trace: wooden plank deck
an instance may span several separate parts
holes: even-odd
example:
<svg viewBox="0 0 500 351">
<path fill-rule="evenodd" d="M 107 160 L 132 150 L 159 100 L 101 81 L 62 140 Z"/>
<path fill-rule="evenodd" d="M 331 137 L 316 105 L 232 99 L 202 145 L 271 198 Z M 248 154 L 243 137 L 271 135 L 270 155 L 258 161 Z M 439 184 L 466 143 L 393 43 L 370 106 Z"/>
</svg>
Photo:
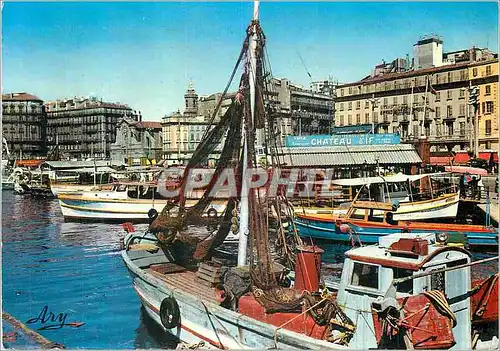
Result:
<svg viewBox="0 0 500 351">
<path fill-rule="evenodd" d="M 169 273 L 162 273 L 158 272 L 158 265 L 155 267 L 145 270 L 149 273 L 165 282 L 170 289 L 178 289 L 191 294 L 199 298 L 203 301 L 209 301 L 216 304 L 220 304 L 215 295 L 215 288 L 208 287 L 199 281 L 195 271 L 186 270 Z"/>
</svg>

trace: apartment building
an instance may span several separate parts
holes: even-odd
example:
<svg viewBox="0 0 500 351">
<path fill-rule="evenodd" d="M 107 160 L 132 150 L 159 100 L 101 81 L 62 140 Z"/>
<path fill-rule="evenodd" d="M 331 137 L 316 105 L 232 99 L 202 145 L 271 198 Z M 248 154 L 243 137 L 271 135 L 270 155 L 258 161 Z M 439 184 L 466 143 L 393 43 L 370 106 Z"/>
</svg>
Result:
<svg viewBox="0 0 500 351">
<path fill-rule="evenodd" d="M 2 94 L 2 134 L 6 141 L 12 157 L 19 158 L 37 158 L 45 155 L 47 151 L 46 142 L 46 129 L 47 117 L 42 100 L 36 96 L 25 92 Z"/>
<path fill-rule="evenodd" d="M 498 99 L 499 93 L 498 89 L 499 71 L 499 67 L 498 60 L 491 61 L 487 60 L 482 62 L 478 62 L 470 65 L 469 70 L 469 75 L 472 86 L 477 86 L 479 94 L 478 103 L 478 142 L 479 150 L 490 150 L 499 151 L 499 131 L 498 127 L 499 123 L 499 118 Z"/>
<path fill-rule="evenodd" d="M 284 138 L 289 135 L 305 135 L 330 134 L 333 126 L 334 114 L 334 104 L 335 92 L 332 86 L 329 82 L 312 82 L 312 89 L 307 89 L 284 78 L 272 78 L 270 86 L 270 91 L 278 94 L 275 97 L 276 108 L 279 113 L 278 117 L 280 121 L 279 123 L 280 132 L 284 143 Z M 272 101 L 271 96 L 268 100 Z"/>
<path fill-rule="evenodd" d="M 392 71 L 376 69 L 373 74 L 359 81 L 340 85 L 336 87 L 337 96 L 335 102 L 335 126 L 372 124 L 374 131 L 381 133 L 400 133 L 402 141 L 413 142 L 424 136 L 429 140 L 432 151 L 457 151 L 471 148 L 471 136 L 473 132 L 472 118 L 474 111 L 468 103 L 468 93 L 470 85 L 478 85 L 483 93 L 481 103 L 480 125 L 483 131 L 480 148 L 494 147 L 494 138 L 498 139 L 498 123 L 494 123 L 494 112 L 482 112 L 487 111 L 497 111 L 498 97 L 496 93 L 498 78 L 498 57 L 487 50 L 475 48 L 443 54 L 440 46 L 442 41 L 436 38 L 427 38 L 415 43 L 415 57 L 412 69 Z M 489 95 L 485 94 L 488 88 Z"/>
<path fill-rule="evenodd" d="M 280 79 L 272 78 L 264 97 L 267 112 L 271 114 L 275 126 L 265 126 L 277 135 L 281 136 L 283 145 L 285 136 L 293 135 L 329 134 L 333 125 L 334 89 L 332 82 L 327 81 L 317 82 L 312 89 L 307 89 L 284 78 Z M 182 114 L 180 110 L 163 118 L 163 154 L 168 164 L 185 164 L 191 157 L 206 129 L 210 127 L 210 121 L 222 95 L 218 93 L 200 97 L 195 91 L 191 83 L 184 96 L 185 102 L 185 110 Z M 229 107 L 235 94 L 234 92 L 228 94 L 222 102 L 219 110 L 212 123 L 218 123 Z M 265 146 L 264 129 L 257 130 L 257 146 Z M 217 159 L 223 144 L 221 143 L 212 158 Z"/>
<path fill-rule="evenodd" d="M 75 158 L 86 158 L 94 156 L 98 158 L 109 158 L 111 145 L 116 142 L 117 123 L 124 117 L 136 121 L 141 121 L 142 116 L 127 105 L 116 103 L 105 102 L 92 96 L 90 97 L 77 97 L 53 101 L 45 103 L 45 107 L 47 114 L 47 141 L 49 146 L 59 145 L 60 151 L 67 156 Z"/>
</svg>

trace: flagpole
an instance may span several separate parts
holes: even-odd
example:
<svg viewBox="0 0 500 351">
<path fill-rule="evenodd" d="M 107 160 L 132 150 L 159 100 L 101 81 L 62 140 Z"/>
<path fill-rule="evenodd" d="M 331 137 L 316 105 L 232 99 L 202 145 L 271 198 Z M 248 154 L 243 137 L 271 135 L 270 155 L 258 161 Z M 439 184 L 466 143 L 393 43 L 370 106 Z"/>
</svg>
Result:
<svg viewBox="0 0 500 351">
<path fill-rule="evenodd" d="M 414 94 L 414 90 L 415 80 L 412 80 L 411 84 L 411 88 L 410 105 L 410 123 L 413 123 L 413 112 Z M 417 137 L 416 135 L 415 137 Z"/>
<path fill-rule="evenodd" d="M 425 119 L 427 103 L 427 98 L 429 83 L 429 77 L 427 74 L 426 78 L 426 82 L 424 98 L 424 103 L 423 118 L 421 126 L 421 137 L 425 135 L 424 130 Z"/>
</svg>

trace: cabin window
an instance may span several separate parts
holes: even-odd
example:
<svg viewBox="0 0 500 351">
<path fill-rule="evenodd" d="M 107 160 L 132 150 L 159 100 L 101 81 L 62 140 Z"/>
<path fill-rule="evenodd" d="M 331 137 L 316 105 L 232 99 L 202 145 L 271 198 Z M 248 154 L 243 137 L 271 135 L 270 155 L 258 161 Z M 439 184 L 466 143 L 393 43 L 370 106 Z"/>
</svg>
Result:
<svg viewBox="0 0 500 351">
<path fill-rule="evenodd" d="M 378 289 L 378 277 L 379 267 L 374 265 L 363 264 L 355 262 L 354 264 L 353 271 L 351 279 L 351 285 L 360 286 L 369 288 Z"/>
<path fill-rule="evenodd" d="M 354 209 L 353 213 L 351 214 L 350 218 L 357 219 L 364 219 L 365 217 L 365 210 L 363 209 Z"/>
<path fill-rule="evenodd" d="M 382 223 L 384 220 L 384 214 L 379 214 L 375 215 L 374 212 L 376 211 L 381 212 L 378 210 L 370 209 L 369 211 L 369 215 L 368 219 L 369 221 Z"/>
<path fill-rule="evenodd" d="M 437 290 L 444 291 L 445 289 L 445 272 L 441 272 L 439 273 L 435 273 L 431 275 L 431 289 L 429 290 Z M 441 267 L 436 269 L 430 270 L 432 271 L 437 270 L 442 268 L 444 267 Z"/>
<path fill-rule="evenodd" d="M 413 280 L 410 280 L 406 281 L 396 285 L 396 288 L 397 292 L 411 294 L 413 290 Z M 397 268 L 393 268 L 393 279 L 396 279 L 408 277 L 413 275 L 413 271 L 412 270 Z"/>
</svg>

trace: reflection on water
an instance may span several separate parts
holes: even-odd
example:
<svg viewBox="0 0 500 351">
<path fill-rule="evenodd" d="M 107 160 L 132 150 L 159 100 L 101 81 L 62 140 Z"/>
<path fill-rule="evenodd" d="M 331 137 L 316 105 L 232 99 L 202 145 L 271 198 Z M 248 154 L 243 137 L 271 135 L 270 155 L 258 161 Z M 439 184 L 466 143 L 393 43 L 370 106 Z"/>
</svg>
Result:
<svg viewBox="0 0 500 351">
<path fill-rule="evenodd" d="M 38 316 L 45 305 L 51 313 L 67 313 L 67 322 L 81 322 L 86 323 L 78 328 L 65 327 L 55 330 L 43 330 L 39 332 L 50 340 L 64 344 L 68 348 L 105 349 L 154 348 L 175 348 L 175 341 L 166 335 L 146 314 L 132 286 L 132 281 L 119 254 L 120 242 L 124 234 L 120 224 L 64 222 L 57 200 L 51 200 L 17 196 L 5 191 L 2 198 L 2 228 L 3 234 L 2 263 L 3 279 L 2 294 L 4 310 L 23 322 Z M 323 258 L 323 272 L 329 281 L 339 281 L 345 251 L 351 247 L 347 245 L 317 242 L 325 251 Z M 485 268 L 475 270 L 483 275 L 499 270 L 493 262 Z M 237 252 L 237 243 L 225 246 L 227 252 Z M 145 231 L 147 224 L 135 225 L 138 232 Z M 475 259 L 485 258 L 489 254 L 475 254 Z M 34 330 L 41 325 L 29 324 Z"/>
<path fill-rule="evenodd" d="M 172 347 L 168 339 L 141 310 L 140 302 L 132 287 L 132 282 L 119 253 L 120 241 L 125 233 L 119 224 L 85 223 L 64 222 L 57 200 L 51 200 L 17 196 L 9 192 L 2 192 L 2 233 L 3 239 L 2 266 L 3 276 L 2 287 L 3 309 L 24 323 L 30 319 L 38 317 L 44 306 L 48 306 L 48 312 L 67 314 L 67 322 L 85 322 L 80 328 L 65 327 L 55 330 L 41 330 L 41 334 L 49 339 L 63 344 L 68 348 L 105 349 L 156 348 Z M 28 324 L 33 329 L 40 328 L 41 324 Z M 136 226 L 137 230 L 144 230 L 146 226 Z"/>
</svg>

